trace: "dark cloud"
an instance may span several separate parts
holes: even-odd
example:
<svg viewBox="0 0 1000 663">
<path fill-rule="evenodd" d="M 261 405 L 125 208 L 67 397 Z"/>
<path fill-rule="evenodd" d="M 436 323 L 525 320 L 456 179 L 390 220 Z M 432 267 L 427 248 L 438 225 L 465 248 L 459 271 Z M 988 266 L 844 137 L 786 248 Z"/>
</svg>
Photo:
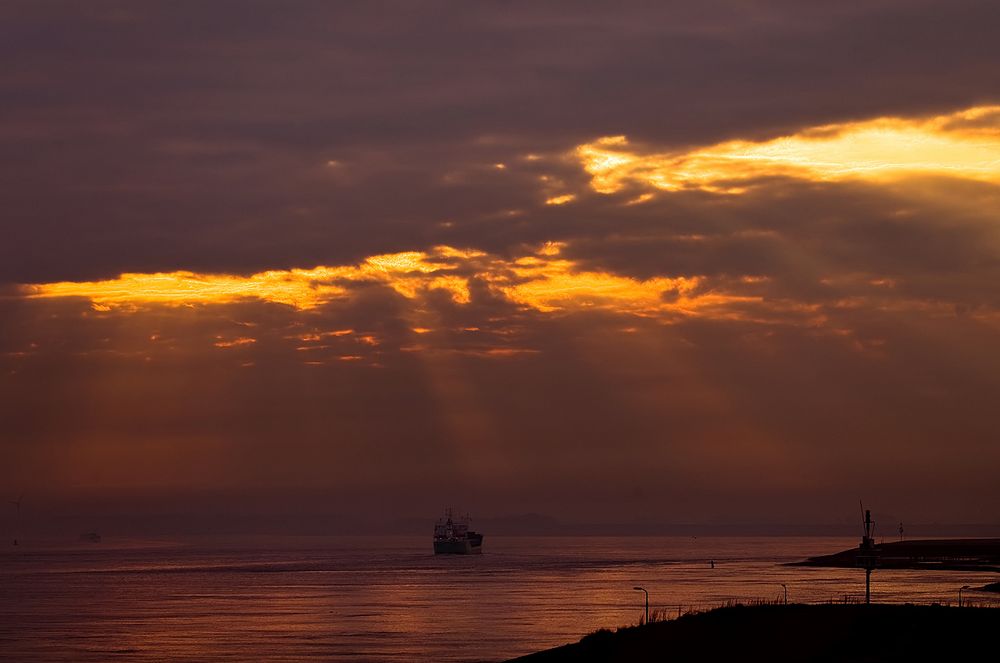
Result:
<svg viewBox="0 0 1000 663">
<path fill-rule="evenodd" d="M 826 303 L 846 296 L 875 296 L 995 307 L 1000 303 L 997 218 L 997 187 L 945 179 L 925 179 L 892 186 L 841 184 L 806 184 L 794 181 L 776 181 L 742 196 L 720 196 L 700 192 L 664 195 L 639 207 L 620 207 L 630 194 L 616 195 L 586 210 L 561 209 L 564 237 L 570 242 L 566 253 L 582 266 L 646 279 L 658 275 L 705 275 L 728 279 L 749 275 L 770 278 L 766 293 L 812 303 Z M 569 227 L 576 222 L 576 234 Z"/>
<path fill-rule="evenodd" d="M 992 32 L 996 9 L 991 3 L 882 2 L 849 5 L 721 2 L 713 3 L 509 5 L 295 3 L 281 8 L 268 3 L 154 4 L 138 8 L 130 3 L 7 3 L 0 78 L 6 91 L 2 119 L 5 245 L 0 278 L 18 282 L 103 276 L 125 270 L 186 268 L 253 271 L 269 267 L 346 261 L 392 248 L 410 248 L 476 234 L 503 210 L 523 209 L 534 227 L 539 190 L 518 172 L 490 178 L 481 168 L 497 162 L 516 164 L 519 154 L 559 152 L 598 135 L 628 133 L 635 141 L 679 145 L 784 133 L 799 127 L 884 113 L 911 114 L 954 109 L 997 97 L 988 86 L 997 54 Z M 517 226 L 503 241 L 518 241 Z"/>
</svg>

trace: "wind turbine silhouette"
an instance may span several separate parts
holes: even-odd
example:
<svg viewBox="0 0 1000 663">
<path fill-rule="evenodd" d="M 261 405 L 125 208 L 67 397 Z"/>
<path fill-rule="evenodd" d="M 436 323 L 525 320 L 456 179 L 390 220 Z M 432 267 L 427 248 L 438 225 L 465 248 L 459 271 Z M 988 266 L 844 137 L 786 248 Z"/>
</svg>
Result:
<svg viewBox="0 0 1000 663">
<path fill-rule="evenodd" d="M 20 527 L 20 509 L 23 498 L 23 494 L 18 497 L 17 501 L 10 501 L 11 504 L 15 505 L 16 509 L 16 517 L 15 526 L 19 531 Z M 18 545 L 17 532 L 15 532 L 15 536 L 13 541 L 13 545 L 16 546 Z"/>
</svg>

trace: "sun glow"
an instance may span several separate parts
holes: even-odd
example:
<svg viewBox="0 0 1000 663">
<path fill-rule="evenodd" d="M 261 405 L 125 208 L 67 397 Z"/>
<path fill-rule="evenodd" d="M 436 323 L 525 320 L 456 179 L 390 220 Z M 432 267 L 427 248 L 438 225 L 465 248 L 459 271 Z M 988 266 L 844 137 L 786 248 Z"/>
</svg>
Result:
<svg viewBox="0 0 1000 663">
<path fill-rule="evenodd" d="M 745 191 L 750 180 L 767 177 L 791 177 L 820 181 L 859 180 L 884 181 L 919 175 L 951 176 L 1000 184 L 1000 106 L 982 106 L 946 115 L 915 119 L 888 117 L 856 122 L 820 126 L 765 141 L 734 140 L 709 146 L 674 152 L 646 153 L 632 148 L 625 136 L 604 137 L 576 148 L 575 155 L 590 175 L 592 188 L 599 193 L 614 193 L 631 184 L 639 184 L 665 191 L 698 189 L 720 193 L 739 194 Z"/>
</svg>

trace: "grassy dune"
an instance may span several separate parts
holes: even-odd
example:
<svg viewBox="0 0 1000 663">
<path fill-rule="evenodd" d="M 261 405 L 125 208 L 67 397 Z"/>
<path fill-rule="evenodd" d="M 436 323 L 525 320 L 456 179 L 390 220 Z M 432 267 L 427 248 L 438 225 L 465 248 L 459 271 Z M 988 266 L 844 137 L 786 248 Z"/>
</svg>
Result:
<svg viewBox="0 0 1000 663">
<path fill-rule="evenodd" d="M 994 660 L 997 650 L 997 637 L 1000 632 L 1000 609 L 904 605 L 804 605 L 790 604 L 728 607 L 684 616 L 677 620 L 593 633 L 579 642 L 515 659 L 525 663 L 556 663 L 574 661 L 774 661 L 861 662 L 904 661 L 911 663 L 930 661 Z"/>
</svg>

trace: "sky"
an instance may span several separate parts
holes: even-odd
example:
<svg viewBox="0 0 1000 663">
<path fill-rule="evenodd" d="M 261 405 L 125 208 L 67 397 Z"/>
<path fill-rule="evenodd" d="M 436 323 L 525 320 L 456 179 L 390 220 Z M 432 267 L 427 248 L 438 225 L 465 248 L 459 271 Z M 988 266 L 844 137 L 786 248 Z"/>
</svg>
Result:
<svg viewBox="0 0 1000 663">
<path fill-rule="evenodd" d="M 192 516 L 369 521 L 436 517 L 445 505 L 489 517 L 536 513 L 567 521 L 718 524 L 854 522 L 859 498 L 902 521 L 1000 524 L 1000 421 L 1000 48 L 997 3 L 923 0 L 695 2 L 47 2 L 8 0 L 0 5 L 0 459 L 0 487 L 38 518 Z"/>
</svg>

